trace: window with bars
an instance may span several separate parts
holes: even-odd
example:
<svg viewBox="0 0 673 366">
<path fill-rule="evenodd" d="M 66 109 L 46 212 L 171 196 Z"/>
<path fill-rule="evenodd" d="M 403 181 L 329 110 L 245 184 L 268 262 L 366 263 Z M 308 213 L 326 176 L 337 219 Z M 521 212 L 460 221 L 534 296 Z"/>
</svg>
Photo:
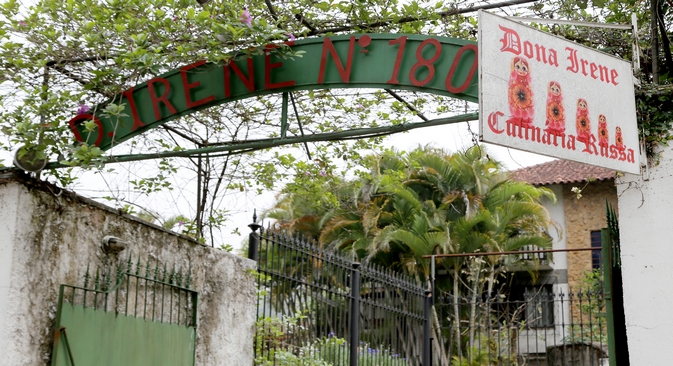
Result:
<svg viewBox="0 0 673 366">
<path fill-rule="evenodd" d="M 554 325 L 554 314 L 553 316 L 554 303 L 552 287 L 550 286 L 527 287 L 524 292 L 524 297 L 526 305 L 526 324 L 532 328 L 549 327 Z"/>
</svg>

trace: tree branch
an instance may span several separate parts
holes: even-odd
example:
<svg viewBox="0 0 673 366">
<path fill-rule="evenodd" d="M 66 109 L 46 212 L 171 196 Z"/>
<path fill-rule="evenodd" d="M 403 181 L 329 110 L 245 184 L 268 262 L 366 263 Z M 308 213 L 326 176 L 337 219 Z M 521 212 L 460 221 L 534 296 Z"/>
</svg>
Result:
<svg viewBox="0 0 673 366">
<path fill-rule="evenodd" d="M 386 92 L 400 102 L 404 104 L 407 108 L 408 109 L 413 112 L 424 121 L 429 121 L 429 119 L 422 114 L 424 113 L 421 112 L 412 105 L 405 100 L 395 92 L 389 89 L 385 89 Z"/>
<path fill-rule="evenodd" d="M 394 22 L 387 20 L 368 23 L 351 25 L 320 30 L 313 29 L 308 22 L 304 23 L 305 19 L 299 14 L 294 16 L 311 30 L 307 36 L 311 36 L 328 33 L 335 33 L 342 32 L 358 28 L 366 29 L 375 28 L 392 24 L 400 24 L 412 22 L 429 20 L 429 17 L 420 17 L 410 16 L 404 17 Z M 471 6 L 467 8 L 459 9 L 454 8 L 449 10 L 437 13 L 441 18 L 444 18 L 455 15 L 474 12 L 480 10 L 484 10 L 504 7 L 505 6 L 518 5 L 536 2 L 537 0 L 513 0 L 497 3 L 478 6 Z"/>
<path fill-rule="evenodd" d="M 271 0 L 265 0 L 265 3 L 271 15 L 274 19 L 274 20 L 278 21 L 278 16 L 271 2 Z"/>
<path fill-rule="evenodd" d="M 669 78 L 673 75 L 669 74 L 673 71 L 673 58 L 671 53 L 670 40 L 667 34 L 664 21 L 662 17 L 662 7 L 661 2 L 658 2 L 657 7 L 657 21 L 662 43 L 668 76 Z"/>
</svg>

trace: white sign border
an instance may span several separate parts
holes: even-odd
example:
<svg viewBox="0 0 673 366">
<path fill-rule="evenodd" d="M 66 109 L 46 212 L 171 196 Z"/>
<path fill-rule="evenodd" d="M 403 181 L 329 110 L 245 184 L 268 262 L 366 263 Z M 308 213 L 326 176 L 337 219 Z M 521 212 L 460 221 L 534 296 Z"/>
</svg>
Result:
<svg viewBox="0 0 673 366">
<path fill-rule="evenodd" d="M 480 130 L 479 135 L 480 141 L 556 158 L 574 161 L 638 175 L 641 173 L 640 160 L 640 141 L 638 141 L 638 129 L 636 117 L 635 102 L 632 67 L 630 63 L 615 56 L 568 40 L 564 38 L 544 32 L 529 26 L 479 9 L 478 61 L 479 65 L 479 110 Z M 488 119 L 484 107 L 486 88 L 484 84 L 484 59 L 482 50 L 484 43 L 484 38 L 495 36 L 484 34 L 482 23 L 484 16 L 498 18 L 503 22 L 513 24 L 517 27 L 523 27 L 540 33 L 547 37 L 553 37 L 562 42 L 571 44 L 574 48 L 599 54 L 601 58 L 606 56 L 628 65 L 628 82 L 631 87 L 632 102 L 633 120 L 635 127 L 631 126 L 632 131 L 635 132 L 635 138 L 630 138 L 627 146 L 632 153 L 633 162 L 626 162 L 607 158 L 589 154 L 576 154 L 569 156 L 546 150 L 541 151 L 534 147 L 539 146 L 543 148 L 544 144 L 533 145 L 529 143 L 525 144 L 513 145 L 506 142 L 496 142 L 484 137 L 484 131 L 487 127 Z M 573 113 L 574 108 L 568 108 L 570 117 Z M 584 142 L 578 142 L 578 147 L 584 146 Z M 572 118 L 565 118 L 571 121 L 570 125 L 575 122 Z M 614 128 L 614 123 L 609 126 Z M 493 37 L 489 40 L 493 43 Z"/>
</svg>

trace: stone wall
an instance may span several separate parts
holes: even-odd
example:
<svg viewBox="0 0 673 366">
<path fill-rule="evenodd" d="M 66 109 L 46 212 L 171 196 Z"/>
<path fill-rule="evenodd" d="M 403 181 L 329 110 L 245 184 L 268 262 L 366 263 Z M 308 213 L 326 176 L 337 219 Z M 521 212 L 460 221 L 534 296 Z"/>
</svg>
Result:
<svg viewBox="0 0 673 366">
<path fill-rule="evenodd" d="M 253 261 L 202 245 L 195 241 L 45 183 L 14 175 L 6 174 L 0 177 L 0 353 L 3 365 L 49 365 L 52 351 L 53 328 L 60 284 L 81 285 L 81 279 L 88 266 L 92 268 L 113 265 L 131 256 L 191 270 L 193 278 L 192 288 L 199 292 L 196 365 L 252 365 L 252 347 L 254 331 L 256 297 L 254 279 L 250 272 L 255 266 Z M 105 235 L 113 235 L 128 242 L 127 248 L 117 254 L 105 254 L 100 241 Z"/>
<path fill-rule="evenodd" d="M 581 192 L 581 198 L 577 199 L 576 194 L 571 191 L 573 185 L 564 185 L 563 192 L 563 201 L 565 206 L 566 244 L 568 249 L 591 247 L 591 231 L 600 230 L 607 227 L 606 214 L 606 200 L 612 204 L 613 208 L 617 211 L 617 195 L 614 180 L 590 182 Z M 584 251 L 580 252 L 567 252 L 567 258 L 569 287 L 577 289 L 585 273 L 592 270 L 591 252 Z M 577 183 L 577 187 L 582 188 L 585 183 Z"/>
</svg>

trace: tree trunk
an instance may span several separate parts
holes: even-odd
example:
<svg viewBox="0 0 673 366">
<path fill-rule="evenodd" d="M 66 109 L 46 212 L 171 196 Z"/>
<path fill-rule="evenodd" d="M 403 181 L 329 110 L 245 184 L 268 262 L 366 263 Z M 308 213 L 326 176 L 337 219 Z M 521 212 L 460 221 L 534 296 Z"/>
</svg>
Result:
<svg viewBox="0 0 673 366">
<path fill-rule="evenodd" d="M 434 324 L 433 328 L 434 337 L 433 342 L 433 346 L 436 351 L 434 353 L 439 359 L 439 366 L 448 366 L 448 359 L 447 350 L 442 346 L 443 342 L 441 342 L 442 337 L 441 330 L 441 323 L 439 322 L 439 318 L 437 314 L 436 307 L 432 306 L 431 310 Z"/>
<path fill-rule="evenodd" d="M 476 316 L 477 298 L 479 291 L 479 282 L 481 266 L 480 261 L 476 266 L 476 273 L 474 276 L 474 281 L 472 285 L 472 295 L 470 312 L 469 321 L 469 342 L 470 348 L 468 351 L 468 355 L 470 363 L 472 363 L 474 354 L 473 350 L 475 349 L 475 340 Z"/>
<path fill-rule="evenodd" d="M 657 9 L 657 21 L 660 34 L 661 38 L 661 42 L 663 49 L 664 53 L 664 57 L 666 65 L 666 73 L 668 74 L 668 78 L 671 78 L 673 70 L 673 58 L 671 54 L 670 41 L 668 37 L 664 21 L 662 17 L 663 11 L 662 2 L 658 2 Z"/>
<path fill-rule="evenodd" d="M 456 355 L 460 358 L 462 358 L 461 344 L 460 333 L 460 319 L 459 296 L 459 268 L 456 268 L 454 274 L 453 294 L 454 320 L 453 324 L 455 333 L 454 337 L 456 345 Z"/>
<path fill-rule="evenodd" d="M 491 300 L 490 299 L 492 295 L 493 286 L 494 282 L 495 272 L 495 263 L 491 263 L 490 269 L 489 280 L 487 291 L 487 299 Z"/>
</svg>

